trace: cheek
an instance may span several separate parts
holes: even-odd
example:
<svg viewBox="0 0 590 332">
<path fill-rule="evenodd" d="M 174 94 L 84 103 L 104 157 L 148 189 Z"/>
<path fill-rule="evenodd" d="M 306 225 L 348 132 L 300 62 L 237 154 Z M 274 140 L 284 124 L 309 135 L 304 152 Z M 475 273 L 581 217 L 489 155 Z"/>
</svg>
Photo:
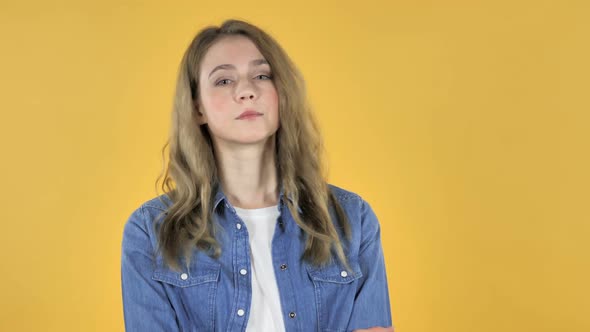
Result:
<svg viewBox="0 0 590 332">
<path fill-rule="evenodd" d="M 280 126 L 280 121 L 279 100 L 278 94 L 275 89 L 274 93 L 269 93 L 268 102 L 268 106 L 269 112 L 271 116 L 271 126 L 275 128 L 279 128 Z"/>
<path fill-rule="evenodd" d="M 280 120 L 279 101 L 279 97 L 277 92 L 275 91 L 273 102 L 274 107 L 275 111 L 275 119 L 274 123 L 277 128 L 280 124 Z"/>
<path fill-rule="evenodd" d="M 209 112 L 214 114 L 218 114 L 223 113 L 225 108 L 226 108 L 227 102 L 227 101 L 222 98 L 212 98 L 210 103 Z"/>
<path fill-rule="evenodd" d="M 268 91 L 268 97 L 269 103 L 272 107 L 274 109 L 278 112 L 279 100 L 277 91 L 273 88 Z"/>
<path fill-rule="evenodd" d="M 219 115 L 225 113 L 228 109 L 231 102 L 231 98 L 230 98 L 223 93 L 219 92 L 208 92 L 204 100 L 204 106 L 207 111 L 209 116 L 214 118 Z"/>
</svg>

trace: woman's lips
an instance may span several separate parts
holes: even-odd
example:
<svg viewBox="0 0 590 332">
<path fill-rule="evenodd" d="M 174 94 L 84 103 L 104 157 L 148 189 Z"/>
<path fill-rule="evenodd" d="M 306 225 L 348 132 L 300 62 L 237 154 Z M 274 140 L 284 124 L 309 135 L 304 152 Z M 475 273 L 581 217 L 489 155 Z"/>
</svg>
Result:
<svg viewBox="0 0 590 332">
<path fill-rule="evenodd" d="M 257 118 L 258 117 L 263 115 L 261 114 L 252 114 L 250 115 L 241 116 L 237 119 L 241 120 L 245 120 Z"/>
<path fill-rule="evenodd" d="M 237 118 L 238 120 L 245 119 L 253 119 L 263 115 L 261 113 L 251 110 L 247 110 L 241 114 Z"/>
</svg>

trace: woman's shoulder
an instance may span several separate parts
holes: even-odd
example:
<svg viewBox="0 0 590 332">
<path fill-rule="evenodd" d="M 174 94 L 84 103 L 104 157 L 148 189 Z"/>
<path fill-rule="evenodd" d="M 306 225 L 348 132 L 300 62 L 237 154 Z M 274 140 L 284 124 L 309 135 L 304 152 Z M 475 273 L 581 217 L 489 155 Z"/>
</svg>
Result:
<svg viewBox="0 0 590 332">
<path fill-rule="evenodd" d="M 335 185 L 331 183 L 327 183 L 328 187 L 334 195 L 337 201 L 343 205 L 357 204 L 361 204 L 363 202 L 363 198 L 357 193 L 352 191 Z"/>
<path fill-rule="evenodd" d="M 157 196 L 143 202 L 141 206 L 148 209 L 154 209 L 162 211 L 167 211 L 169 206 L 172 204 L 172 201 L 167 194 L 162 194 Z"/>
<path fill-rule="evenodd" d="M 364 227 L 368 226 L 371 228 L 378 227 L 378 221 L 374 211 L 371 206 L 361 195 L 357 193 L 329 183 L 328 186 L 336 198 L 337 201 L 346 212 L 353 227 Z"/>
<path fill-rule="evenodd" d="M 131 216 L 144 214 L 144 218 L 148 218 L 161 215 L 167 212 L 168 207 L 173 203 L 167 194 L 162 194 L 146 200 L 136 206 Z"/>
<path fill-rule="evenodd" d="M 149 238 L 153 238 L 154 228 L 157 222 L 163 220 L 163 216 L 167 213 L 167 208 L 172 202 L 166 194 L 162 194 L 143 201 L 135 206 L 135 207 L 129 214 L 125 224 L 124 234 L 128 235 L 140 233 L 146 234 Z"/>
</svg>

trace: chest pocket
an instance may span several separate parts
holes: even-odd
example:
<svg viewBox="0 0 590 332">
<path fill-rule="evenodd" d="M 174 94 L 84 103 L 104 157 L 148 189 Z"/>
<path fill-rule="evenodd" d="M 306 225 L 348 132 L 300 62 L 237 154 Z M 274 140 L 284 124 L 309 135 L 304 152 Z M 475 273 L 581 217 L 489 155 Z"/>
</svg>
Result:
<svg viewBox="0 0 590 332">
<path fill-rule="evenodd" d="M 177 272 L 164 265 L 161 259 L 158 260 L 152 275 L 152 279 L 161 282 L 164 286 L 171 304 L 175 310 L 178 322 L 182 325 L 181 330 L 193 331 L 194 330 L 214 330 L 215 312 L 217 289 L 220 274 L 221 264 L 211 260 L 203 262 L 198 257 L 196 261 L 192 261 L 189 268 L 183 267 L 182 272 Z"/>
<path fill-rule="evenodd" d="M 306 265 L 307 272 L 314 285 L 316 306 L 317 307 L 319 330 L 325 332 L 343 332 L 347 331 L 347 325 L 351 315 L 358 286 L 363 275 L 360 268 L 359 263 L 350 261 L 352 272 L 347 271 L 340 263 L 335 263 L 319 268 L 310 265 Z"/>
</svg>

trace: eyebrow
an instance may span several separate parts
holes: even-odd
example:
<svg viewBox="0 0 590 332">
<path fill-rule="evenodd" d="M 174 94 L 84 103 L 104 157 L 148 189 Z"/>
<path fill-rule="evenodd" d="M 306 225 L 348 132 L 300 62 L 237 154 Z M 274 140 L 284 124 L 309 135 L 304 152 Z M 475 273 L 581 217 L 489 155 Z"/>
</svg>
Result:
<svg viewBox="0 0 590 332">
<path fill-rule="evenodd" d="M 217 66 L 210 72 L 209 77 L 211 77 L 211 76 L 215 71 L 223 69 L 233 69 L 237 68 L 233 65 L 231 64 L 222 64 Z M 250 61 L 249 65 L 259 66 L 265 64 L 269 65 L 269 63 L 264 59 L 258 59 Z"/>
</svg>

